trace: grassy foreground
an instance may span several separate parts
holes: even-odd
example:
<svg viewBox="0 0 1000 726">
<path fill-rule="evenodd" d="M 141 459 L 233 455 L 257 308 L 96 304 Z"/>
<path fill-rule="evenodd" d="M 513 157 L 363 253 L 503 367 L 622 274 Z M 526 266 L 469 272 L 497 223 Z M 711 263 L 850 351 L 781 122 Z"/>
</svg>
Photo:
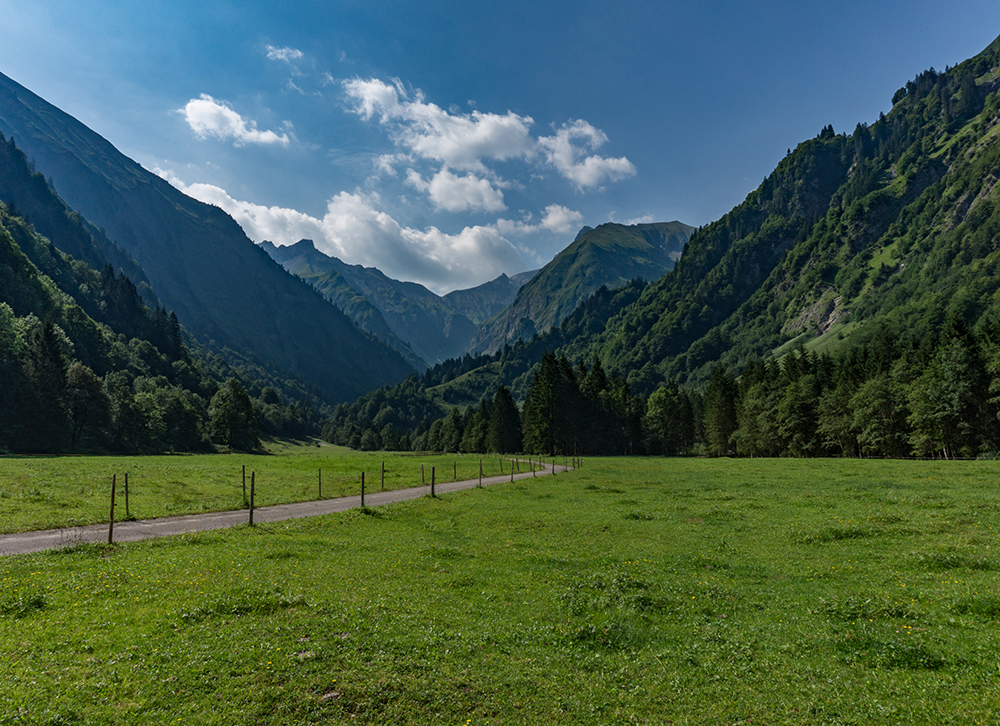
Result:
<svg viewBox="0 0 1000 726">
<path fill-rule="evenodd" d="M 478 478 L 480 460 L 484 476 L 500 475 L 501 459 L 494 456 L 367 453 L 313 443 L 280 441 L 268 443 L 266 455 L 232 454 L 141 456 L 136 457 L 92 456 L 17 456 L 0 458 L 0 533 L 108 522 L 113 474 L 116 478 L 116 519 L 125 519 L 124 474 L 129 473 L 129 516 L 139 519 L 244 508 L 243 469 L 249 494 L 251 474 L 255 475 L 255 505 L 260 506 L 326 498 L 359 495 L 362 471 L 366 474 L 366 490 L 370 492 L 382 489 L 382 464 L 386 465 L 385 490 L 421 486 L 422 478 L 430 485 L 433 466 L 437 483 Z M 503 473 L 510 473 L 510 459 L 503 459 Z M 527 464 L 517 464 L 527 471 Z"/>
<path fill-rule="evenodd" d="M 414 724 L 955 724 L 996 723 L 1000 717 L 999 463 L 988 462 L 594 459 L 581 471 L 340 515 L 103 548 L 94 547 L 0 560 L 0 724 L 268 724 L 313 723 Z"/>
</svg>

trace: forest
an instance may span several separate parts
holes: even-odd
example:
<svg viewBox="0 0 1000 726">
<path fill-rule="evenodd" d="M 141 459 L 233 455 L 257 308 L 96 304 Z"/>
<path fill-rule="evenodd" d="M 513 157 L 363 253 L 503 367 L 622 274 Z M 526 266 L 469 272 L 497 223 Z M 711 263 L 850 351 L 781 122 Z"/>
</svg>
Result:
<svg viewBox="0 0 1000 726">
<path fill-rule="evenodd" d="M 647 397 L 633 394 L 624 378 L 606 373 L 598 358 L 590 366 L 547 351 L 533 374 L 523 406 L 519 410 L 505 385 L 463 413 L 456 406 L 444 417 L 424 418 L 413 430 L 400 430 L 386 417 L 394 411 L 383 390 L 368 398 L 375 419 L 352 420 L 350 407 L 342 406 L 323 426 L 323 437 L 331 442 L 365 450 L 426 450 L 475 453 L 529 453 L 551 455 L 692 455 L 765 457 L 796 456 L 964 458 L 995 455 L 1000 446 L 1000 325 L 989 319 L 973 332 L 957 317 L 949 319 L 939 335 L 896 335 L 886 327 L 865 344 L 835 353 L 815 353 L 800 347 L 780 357 L 750 362 L 738 376 L 718 365 L 703 390 L 667 383 Z M 417 381 L 411 380 L 411 401 L 418 390 Z"/>
</svg>

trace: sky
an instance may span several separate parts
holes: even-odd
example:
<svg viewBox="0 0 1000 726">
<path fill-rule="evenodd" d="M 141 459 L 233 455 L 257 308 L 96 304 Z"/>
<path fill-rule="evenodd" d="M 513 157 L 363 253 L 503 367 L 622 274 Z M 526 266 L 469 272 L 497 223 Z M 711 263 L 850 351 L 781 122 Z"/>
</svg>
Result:
<svg viewBox="0 0 1000 726">
<path fill-rule="evenodd" d="M 818 134 L 826 124 L 846 133 L 890 110 L 893 92 L 930 66 L 942 70 L 978 53 L 1000 34 L 1000 9 L 994 0 L 806 3 L 788 0 L 741 2 L 718 0 L 477 2 L 353 0 L 120 0 L 0 0 L 0 71 L 88 125 L 127 155 L 195 198 L 222 207 L 238 221 L 251 239 L 285 245 L 309 237 L 320 250 L 352 264 L 374 265 L 393 278 L 420 282 L 440 294 L 543 265 L 573 240 L 581 226 L 678 220 L 697 227 L 716 220 L 744 199 L 795 145 Z"/>
</svg>

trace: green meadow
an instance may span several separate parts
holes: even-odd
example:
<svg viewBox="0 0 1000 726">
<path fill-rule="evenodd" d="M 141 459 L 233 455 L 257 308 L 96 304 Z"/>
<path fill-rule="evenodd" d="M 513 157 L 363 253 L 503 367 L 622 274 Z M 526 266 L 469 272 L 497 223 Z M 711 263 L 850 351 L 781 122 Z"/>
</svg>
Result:
<svg viewBox="0 0 1000 726">
<path fill-rule="evenodd" d="M 94 546 L 0 559 L 0 724 L 985 724 L 1000 721 L 1000 462 L 615 458 L 590 460 L 573 472 L 335 515 L 107 547 Z M 62 487 L 79 487 L 68 476 L 29 485 L 59 500 Z M 288 455 L 287 471 L 315 467 L 318 453 Z M 346 475 L 367 455 L 339 452 Z M 216 458 L 228 471 L 217 476 L 232 488 L 232 460 Z M 52 472 L 77 465 L 54 459 Z"/>
<path fill-rule="evenodd" d="M 244 468 L 247 497 L 254 474 L 255 506 L 359 495 L 362 472 L 366 477 L 366 492 L 383 489 L 382 469 L 385 465 L 384 489 L 389 490 L 431 484 L 432 468 L 437 482 L 477 479 L 481 461 L 484 476 L 501 475 L 501 459 L 495 456 L 394 454 L 383 452 L 364 453 L 313 442 L 269 441 L 266 455 L 231 454 L 140 456 L 16 456 L 0 458 L 0 533 L 100 523 L 109 520 L 112 477 L 116 477 L 116 519 L 125 519 L 124 478 L 129 475 L 129 517 L 140 519 L 244 508 Z M 510 474 L 510 458 L 502 459 L 503 474 Z M 526 462 L 515 464 L 528 472 Z"/>
</svg>

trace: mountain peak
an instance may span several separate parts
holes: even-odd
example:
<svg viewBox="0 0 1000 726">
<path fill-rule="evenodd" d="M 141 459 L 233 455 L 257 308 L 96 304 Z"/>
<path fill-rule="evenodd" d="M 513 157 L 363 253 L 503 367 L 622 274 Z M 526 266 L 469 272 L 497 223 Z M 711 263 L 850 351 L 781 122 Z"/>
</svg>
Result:
<svg viewBox="0 0 1000 726">
<path fill-rule="evenodd" d="M 318 251 L 313 240 L 307 238 L 303 238 L 296 243 L 290 246 L 292 249 L 309 250 Z"/>
<path fill-rule="evenodd" d="M 691 226 L 679 222 L 636 225 L 631 226 L 608 222 L 594 228 L 584 227 L 573 242 L 520 288 L 512 304 L 482 325 L 470 345 L 471 352 L 494 352 L 504 345 L 559 324 L 582 302 L 603 286 L 618 288 L 633 278 L 656 279 L 672 268 L 694 230 Z"/>
</svg>

